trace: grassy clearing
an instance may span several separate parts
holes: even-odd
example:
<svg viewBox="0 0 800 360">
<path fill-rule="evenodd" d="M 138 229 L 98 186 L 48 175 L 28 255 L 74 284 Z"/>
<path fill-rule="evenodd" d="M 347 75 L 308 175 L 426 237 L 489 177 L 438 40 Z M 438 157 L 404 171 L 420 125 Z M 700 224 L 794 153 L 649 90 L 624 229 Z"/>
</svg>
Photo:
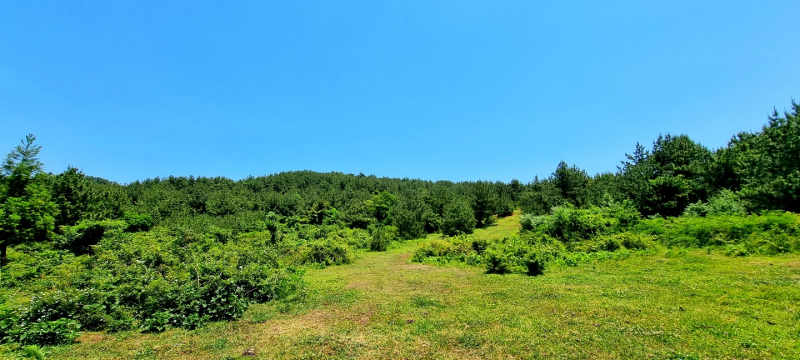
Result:
<svg viewBox="0 0 800 360">
<path fill-rule="evenodd" d="M 115 358 L 148 359 L 220 359 L 247 358 L 242 353 L 251 347 L 259 358 L 354 359 L 397 358 L 476 359 L 481 358 L 605 358 L 683 359 L 800 358 L 800 255 L 731 257 L 719 252 L 672 250 L 653 255 L 637 255 L 625 260 L 611 260 L 549 269 L 546 276 L 487 275 L 479 268 L 433 266 L 408 262 L 417 242 L 409 242 L 383 253 L 365 253 L 352 264 L 308 271 L 309 293 L 306 303 L 276 303 L 251 306 L 240 321 L 215 323 L 195 331 L 171 330 L 158 334 L 122 333 L 84 333 L 76 345 L 47 349 L 51 358 L 70 359 Z M 475 234 L 486 238 L 508 236 L 519 222 L 509 217 Z"/>
<path fill-rule="evenodd" d="M 482 228 L 477 229 L 473 232 L 476 237 L 488 240 L 492 240 L 501 239 L 506 236 L 510 236 L 517 233 L 520 228 L 520 216 L 522 215 L 521 210 L 518 209 L 514 211 L 513 215 L 502 218 L 499 218 L 496 224 Z"/>
</svg>

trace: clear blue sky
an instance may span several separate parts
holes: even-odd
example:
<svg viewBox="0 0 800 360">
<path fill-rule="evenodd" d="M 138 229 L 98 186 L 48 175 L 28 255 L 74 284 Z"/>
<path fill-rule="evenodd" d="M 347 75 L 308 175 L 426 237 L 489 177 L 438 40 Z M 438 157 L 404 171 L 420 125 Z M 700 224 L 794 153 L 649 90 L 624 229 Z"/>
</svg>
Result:
<svg viewBox="0 0 800 360">
<path fill-rule="evenodd" d="M 534 175 L 547 176 L 562 159 L 594 173 L 613 170 L 638 141 L 649 145 L 659 133 L 685 133 L 713 149 L 722 146 L 738 131 L 761 129 L 773 107 L 787 109 L 792 98 L 800 99 L 800 3 L 796 1 L 422 1 L 46 1 L 8 0 L 0 2 L 0 152 L 6 153 L 28 133 L 37 135 L 47 172 L 62 172 L 70 164 L 89 174 L 123 182 L 168 175 L 225 176 L 235 179 L 293 170 L 337 171 L 434 180 L 532 180 Z"/>
</svg>

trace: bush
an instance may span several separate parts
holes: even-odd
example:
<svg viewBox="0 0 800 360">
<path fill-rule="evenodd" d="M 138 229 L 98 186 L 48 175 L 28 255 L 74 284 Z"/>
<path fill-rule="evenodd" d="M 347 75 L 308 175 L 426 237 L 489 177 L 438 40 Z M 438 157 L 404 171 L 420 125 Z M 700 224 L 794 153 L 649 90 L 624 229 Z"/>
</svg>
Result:
<svg viewBox="0 0 800 360">
<path fill-rule="evenodd" d="M 154 224 L 151 214 L 141 214 L 133 212 L 124 212 L 123 219 L 127 224 L 125 231 L 130 232 L 148 231 Z"/>
<path fill-rule="evenodd" d="M 571 246 L 581 241 L 589 240 L 597 236 L 612 234 L 623 231 L 639 222 L 639 213 L 628 203 L 612 203 L 608 206 L 602 207 L 593 207 L 586 209 L 579 209 L 568 203 L 564 205 L 554 207 L 548 216 L 524 216 L 521 222 L 522 228 L 527 231 L 537 231 L 557 239 Z"/>
<path fill-rule="evenodd" d="M 460 261 L 465 261 L 470 257 L 472 262 L 479 261 L 474 257 L 478 255 L 476 248 L 484 248 L 488 246 L 484 240 L 470 239 L 462 235 L 462 237 L 449 239 L 450 241 L 442 239 L 434 239 L 420 244 L 413 254 L 411 259 L 415 262 L 421 262 L 427 258 L 441 258 L 445 260 L 454 259 Z"/>
<path fill-rule="evenodd" d="M 698 216 L 702 217 L 707 216 L 738 215 L 745 215 L 746 213 L 745 207 L 737 194 L 729 190 L 725 189 L 705 203 L 698 201 L 697 203 L 691 204 L 685 209 L 684 214 L 686 216 Z"/>
<path fill-rule="evenodd" d="M 396 227 L 392 226 L 381 226 L 373 230 L 369 249 L 372 251 L 387 251 L 389 244 L 397 238 L 398 231 Z"/>
<path fill-rule="evenodd" d="M 60 230 L 62 234 L 55 237 L 54 241 L 57 248 L 68 250 L 77 255 L 87 254 L 92 252 L 92 246 L 96 245 L 102 240 L 104 236 L 118 236 L 122 231 L 128 227 L 128 224 L 123 221 L 115 220 L 105 220 L 103 221 L 82 221 L 74 226 L 62 226 Z"/>
<path fill-rule="evenodd" d="M 483 257 L 487 273 L 496 274 L 505 274 L 511 272 L 512 262 L 509 258 L 511 254 L 505 252 L 501 249 L 489 248 L 484 253 Z"/>
<path fill-rule="evenodd" d="M 289 268 L 280 268 L 268 236 L 231 237 L 223 243 L 216 234 L 201 234 L 185 229 L 173 231 L 158 229 L 147 232 L 123 233 L 126 224 L 122 222 L 86 222 L 66 229 L 62 244 L 81 244 L 80 239 L 97 238 L 100 228 L 104 234 L 93 248 L 93 255 L 74 256 L 53 251 L 34 250 L 61 260 L 60 265 L 48 265 L 20 285 L 37 292 L 29 301 L 0 306 L 0 341 L 46 345 L 72 342 L 79 329 L 117 331 L 138 328 L 148 331 L 162 331 L 168 327 L 195 328 L 212 321 L 236 319 L 242 315 L 249 304 L 293 297 L 303 290 L 302 272 Z M 323 242 L 310 244 L 310 258 L 328 263 L 340 263 L 348 257 L 346 245 L 332 246 Z M 15 282 L 21 276 L 12 266 Z M 24 255 L 21 263 L 28 263 Z"/>
<path fill-rule="evenodd" d="M 760 215 L 750 215 L 744 216 L 732 215 L 710 216 L 704 217 L 688 216 L 665 219 L 652 219 L 644 220 L 635 227 L 634 232 L 640 234 L 655 235 L 660 242 L 668 246 L 693 247 L 720 246 L 743 244 L 747 243 L 751 251 L 768 254 L 774 252 L 787 252 L 798 251 L 797 245 L 800 237 L 800 215 L 786 212 L 770 212 Z"/>
<path fill-rule="evenodd" d="M 520 221 L 521 229 L 524 231 L 532 231 L 536 230 L 539 226 L 543 224 L 548 216 L 544 215 L 525 214 L 521 216 Z"/>
<path fill-rule="evenodd" d="M 348 248 L 345 244 L 340 244 L 327 240 L 308 244 L 303 258 L 303 262 L 317 264 L 323 267 L 334 265 L 339 265 L 351 263 L 352 259 Z"/>
</svg>

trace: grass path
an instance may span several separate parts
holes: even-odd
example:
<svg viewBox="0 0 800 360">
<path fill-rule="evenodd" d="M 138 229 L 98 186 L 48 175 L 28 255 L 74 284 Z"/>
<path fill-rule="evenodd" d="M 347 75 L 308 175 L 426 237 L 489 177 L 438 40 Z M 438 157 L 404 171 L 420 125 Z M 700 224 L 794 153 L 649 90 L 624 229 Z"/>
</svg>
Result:
<svg viewBox="0 0 800 360">
<path fill-rule="evenodd" d="M 197 331 L 171 330 L 161 334 L 123 333 L 119 334 L 85 333 L 76 345 L 51 349 L 51 358 L 213 359 L 242 358 L 244 349 L 254 348 L 258 358 L 353 359 L 396 359 L 400 358 L 465 359 L 553 358 L 588 359 L 771 358 L 800 359 L 800 256 L 732 258 L 702 251 L 642 256 L 550 270 L 544 277 L 486 275 L 478 268 L 431 266 L 407 262 L 417 243 L 408 242 L 385 253 L 363 253 L 354 264 L 308 271 L 310 296 L 304 305 L 279 303 L 251 306 L 244 318 L 237 322 L 215 323 Z M 513 218 L 496 226 L 513 227 Z"/>
</svg>

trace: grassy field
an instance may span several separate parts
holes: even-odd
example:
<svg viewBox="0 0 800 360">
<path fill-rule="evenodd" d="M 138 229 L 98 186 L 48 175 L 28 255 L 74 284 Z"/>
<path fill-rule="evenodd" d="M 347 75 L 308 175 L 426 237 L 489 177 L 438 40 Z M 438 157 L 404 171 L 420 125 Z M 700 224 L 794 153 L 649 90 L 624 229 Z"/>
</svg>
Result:
<svg viewBox="0 0 800 360">
<path fill-rule="evenodd" d="M 253 305 L 240 321 L 212 324 L 196 331 L 170 330 L 160 334 L 122 333 L 83 333 L 78 344 L 47 349 L 50 359 L 128 358 L 133 359 L 214 359 L 255 358 L 242 353 L 251 348 L 256 358 L 359 359 L 387 358 L 498 359 L 574 358 L 579 359 L 727 359 L 800 358 L 800 256 L 733 258 L 717 252 L 664 250 L 655 255 L 636 255 L 624 260 L 608 260 L 571 267 L 553 267 L 544 276 L 504 275 L 485 275 L 481 268 L 433 266 L 408 262 L 419 241 L 411 241 L 382 253 L 362 253 L 354 264 L 307 271 L 308 294 L 305 302 Z M 506 236 L 517 231 L 518 214 L 476 234 L 486 238 Z"/>
</svg>

